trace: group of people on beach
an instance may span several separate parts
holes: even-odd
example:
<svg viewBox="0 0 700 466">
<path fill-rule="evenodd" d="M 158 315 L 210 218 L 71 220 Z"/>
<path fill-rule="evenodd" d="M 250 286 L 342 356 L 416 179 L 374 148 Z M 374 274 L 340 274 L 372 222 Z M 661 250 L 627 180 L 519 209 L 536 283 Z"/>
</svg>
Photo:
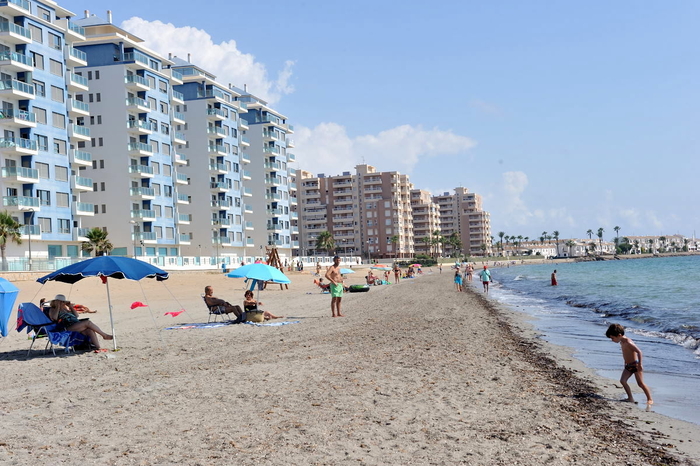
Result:
<svg viewBox="0 0 700 466">
<path fill-rule="evenodd" d="M 101 347 L 97 335 L 99 335 L 105 340 L 112 340 L 113 336 L 103 331 L 95 324 L 87 318 L 80 318 L 79 313 L 95 313 L 85 306 L 73 304 L 62 294 L 57 294 L 54 299 L 47 303 L 43 297 L 40 301 L 40 308 L 48 318 L 56 324 L 55 331 L 68 331 L 80 333 L 88 337 L 91 346 L 96 353 L 108 351 Z"/>
<path fill-rule="evenodd" d="M 211 285 L 207 285 L 204 289 L 204 300 L 208 307 L 219 306 L 225 314 L 229 314 L 233 313 L 236 317 L 233 323 L 238 324 L 246 321 L 246 312 L 259 311 L 259 306 L 263 306 L 262 302 L 256 300 L 252 290 L 246 290 L 244 294 L 243 308 L 237 305 L 233 305 L 226 300 L 215 297 L 213 294 L 214 289 Z M 277 316 L 270 312 L 265 310 L 263 314 L 264 319 L 267 320 L 283 318 L 285 316 Z"/>
<path fill-rule="evenodd" d="M 474 269 L 474 265 L 471 263 L 466 263 L 462 272 L 461 268 L 461 264 L 457 263 L 455 266 L 455 273 L 454 277 L 455 289 L 459 292 L 464 291 L 464 283 L 473 281 Z M 483 288 L 485 293 L 488 293 L 490 282 L 492 281 L 491 277 L 491 273 L 487 265 L 484 265 L 482 271 L 478 274 L 481 280 Z"/>
</svg>

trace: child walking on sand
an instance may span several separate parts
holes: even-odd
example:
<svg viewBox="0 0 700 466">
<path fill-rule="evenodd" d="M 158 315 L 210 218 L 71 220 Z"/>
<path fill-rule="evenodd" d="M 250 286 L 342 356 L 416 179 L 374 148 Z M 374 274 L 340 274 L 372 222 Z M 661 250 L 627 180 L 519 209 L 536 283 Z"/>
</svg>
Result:
<svg viewBox="0 0 700 466">
<path fill-rule="evenodd" d="M 653 402 L 649 389 L 645 384 L 643 380 L 642 352 L 634 343 L 630 338 L 624 336 L 625 332 L 624 327 L 619 324 L 611 324 L 606 332 L 606 336 L 616 343 L 620 343 L 625 365 L 621 376 L 620 381 L 624 388 L 628 397 L 625 401 L 635 403 L 631 390 L 627 382 L 630 377 L 634 374 L 637 384 L 643 391 L 647 398 L 647 404 L 651 405 Z"/>
</svg>

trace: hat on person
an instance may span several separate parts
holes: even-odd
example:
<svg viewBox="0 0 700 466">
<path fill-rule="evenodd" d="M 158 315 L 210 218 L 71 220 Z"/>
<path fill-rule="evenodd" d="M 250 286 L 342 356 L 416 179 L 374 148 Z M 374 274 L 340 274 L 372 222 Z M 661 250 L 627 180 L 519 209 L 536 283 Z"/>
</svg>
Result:
<svg viewBox="0 0 700 466">
<path fill-rule="evenodd" d="M 483 268 L 486 269 L 488 268 L 485 264 Z"/>
<path fill-rule="evenodd" d="M 67 300 L 65 296 L 66 295 L 61 294 L 57 294 L 54 299 L 54 300 L 66 302 Z"/>
</svg>

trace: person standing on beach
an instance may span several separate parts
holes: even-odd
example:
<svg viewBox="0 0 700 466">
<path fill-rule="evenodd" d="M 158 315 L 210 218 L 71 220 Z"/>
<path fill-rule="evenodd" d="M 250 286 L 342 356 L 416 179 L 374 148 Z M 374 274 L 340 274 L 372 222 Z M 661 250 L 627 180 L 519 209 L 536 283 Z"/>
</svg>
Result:
<svg viewBox="0 0 700 466">
<path fill-rule="evenodd" d="M 558 284 L 556 276 L 557 270 L 555 269 L 551 275 L 551 286 L 557 286 Z"/>
<path fill-rule="evenodd" d="M 469 263 L 466 268 L 467 281 L 471 282 L 474 270 L 474 268 L 471 263 Z"/>
<path fill-rule="evenodd" d="M 400 279 L 401 271 L 401 270 L 397 263 L 394 268 L 395 279 L 395 283 L 398 284 Z"/>
<path fill-rule="evenodd" d="M 625 364 L 620 380 L 627 394 L 627 399 L 622 401 L 635 403 L 631 390 L 627 382 L 630 377 L 634 374 L 637 384 L 643 391 L 647 398 L 647 405 L 654 404 L 649 389 L 646 385 L 643 380 L 642 352 L 634 343 L 630 338 L 624 336 L 625 332 L 624 327 L 619 324 L 611 324 L 606 332 L 606 336 L 616 343 L 620 343 L 624 362 Z"/>
<path fill-rule="evenodd" d="M 344 289 L 342 276 L 340 272 L 340 256 L 334 256 L 333 261 L 333 265 L 329 267 L 324 277 L 329 280 L 330 284 L 332 317 L 345 317 L 341 312 L 341 301 Z"/>
<path fill-rule="evenodd" d="M 462 277 L 458 268 L 455 272 L 454 279 L 455 287 L 458 292 L 462 292 Z"/>
<path fill-rule="evenodd" d="M 489 284 L 491 280 L 491 274 L 489 270 L 487 265 L 484 265 L 483 268 L 482 272 L 479 274 L 481 278 L 485 294 L 486 293 L 488 293 L 489 288 Z"/>
</svg>

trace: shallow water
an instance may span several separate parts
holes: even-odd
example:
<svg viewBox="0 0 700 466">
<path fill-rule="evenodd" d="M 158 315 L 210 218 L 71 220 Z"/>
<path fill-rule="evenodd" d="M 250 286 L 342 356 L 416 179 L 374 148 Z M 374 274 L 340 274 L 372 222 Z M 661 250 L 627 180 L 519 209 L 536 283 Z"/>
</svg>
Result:
<svg viewBox="0 0 700 466">
<path fill-rule="evenodd" d="M 617 380 L 623 368 L 620 348 L 604 336 L 610 323 L 619 323 L 626 327 L 627 333 L 640 347 L 644 356 L 645 382 L 650 386 L 655 403 L 654 411 L 700 425 L 700 348 L 700 296 L 697 291 L 700 280 L 700 256 L 675 257 L 577 263 L 524 265 L 491 269 L 494 282 L 490 296 L 515 309 L 536 317 L 534 324 L 549 342 L 573 348 L 575 356 L 602 376 Z M 632 380 L 634 398 L 642 404 L 645 399 Z M 550 286 L 550 274 L 557 268 L 558 286 Z M 625 396 L 621 388 L 620 399 Z"/>
</svg>

